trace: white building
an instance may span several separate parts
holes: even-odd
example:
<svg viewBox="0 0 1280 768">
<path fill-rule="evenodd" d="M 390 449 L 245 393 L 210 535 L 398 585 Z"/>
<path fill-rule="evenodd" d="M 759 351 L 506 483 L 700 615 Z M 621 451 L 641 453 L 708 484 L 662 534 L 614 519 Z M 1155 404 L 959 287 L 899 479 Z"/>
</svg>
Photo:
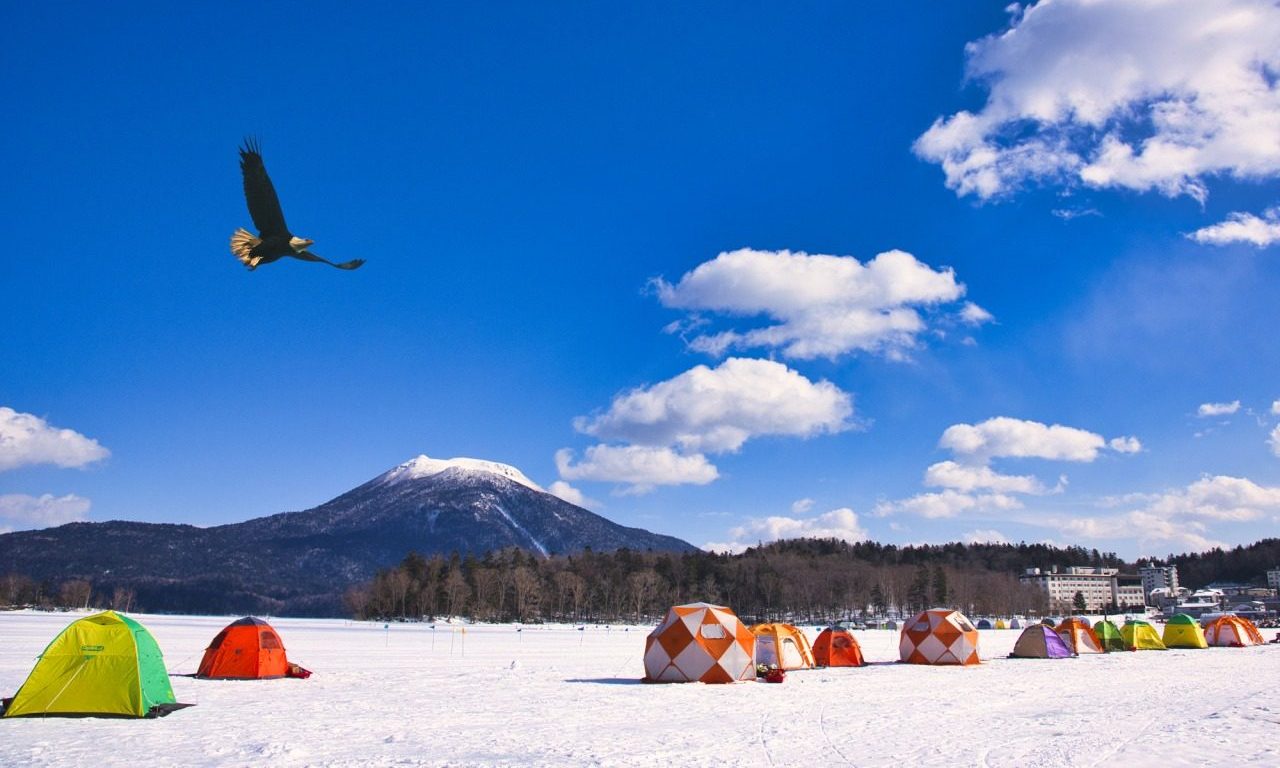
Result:
<svg viewBox="0 0 1280 768">
<path fill-rule="evenodd" d="M 1142 584 L 1133 584 L 1131 585 L 1118 585 L 1116 589 L 1116 595 L 1115 602 L 1117 606 L 1139 607 L 1146 605 L 1146 597 Z"/>
<path fill-rule="evenodd" d="M 1145 596 L 1149 599 L 1152 591 L 1156 589 L 1165 589 L 1175 593 L 1179 588 L 1177 570 L 1176 566 L 1158 566 L 1150 561 L 1147 565 L 1139 567 L 1139 574 L 1142 579 L 1142 585 Z"/>
<path fill-rule="evenodd" d="M 1047 593 L 1051 612 L 1068 613 L 1074 610 L 1074 598 L 1078 592 L 1084 597 L 1085 611 L 1098 611 L 1112 602 L 1122 603 L 1117 582 L 1118 569 L 1094 567 L 1070 566 L 1060 570 L 1056 566 L 1046 571 L 1038 568 L 1028 568 L 1019 578 L 1022 583 L 1035 585 Z M 1143 596 L 1134 592 L 1126 594 L 1131 605 L 1143 605 Z"/>
</svg>

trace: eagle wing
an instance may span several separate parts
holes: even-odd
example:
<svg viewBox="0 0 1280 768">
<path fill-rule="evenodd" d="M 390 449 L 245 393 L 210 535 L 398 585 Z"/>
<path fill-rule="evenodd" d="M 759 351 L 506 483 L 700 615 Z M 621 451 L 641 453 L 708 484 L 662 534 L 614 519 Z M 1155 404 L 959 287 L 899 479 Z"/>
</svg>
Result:
<svg viewBox="0 0 1280 768">
<path fill-rule="evenodd" d="M 240 151 L 240 163 L 243 176 L 244 192 L 250 214 L 263 239 L 290 236 L 276 192 L 266 170 L 255 139 L 248 137 Z"/>
</svg>

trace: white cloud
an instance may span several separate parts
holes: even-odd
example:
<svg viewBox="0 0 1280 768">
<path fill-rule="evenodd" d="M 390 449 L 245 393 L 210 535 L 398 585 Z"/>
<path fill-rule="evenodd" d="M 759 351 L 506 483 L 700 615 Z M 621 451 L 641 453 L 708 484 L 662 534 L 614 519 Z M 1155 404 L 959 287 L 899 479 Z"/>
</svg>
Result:
<svg viewBox="0 0 1280 768">
<path fill-rule="evenodd" d="M 656 486 L 685 484 L 704 485 L 716 480 L 719 471 L 701 454 L 682 455 L 668 447 L 595 445 L 587 448 L 581 462 L 573 464 L 573 450 L 563 449 L 556 452 L 555 459 L 560 476 L 567 480 L 587 480 L 627 484 L 626 493 L 641 494 L 654 490 Z"/>
<path fill-rule="evenodd" d="M 1079 517 L 1050 523 L 1071 540 L 1080 538 L 1106 540 L 1136 538 L 1142 546 L 1173 545 L 1185 547 L 1193 551 L 1202 551 L 1225 545 L 1204 535 L 1205 525 L 1194 521 L 1175 522 L 1141 511 L 1134 511 L 1123 515 L 1109 518 Z"/>
<path fill-rule="evenodd" d="M 1131 507 L 1137 505 L 1145 505 L 1162 498 L 1163 494 L 1134 492 L 1125 494 L 1103 496 L 1094 502 L 1096 506 L 1104 508 Z"/>
<path fill-rule="evenodd" d="M 964 533 L 963 538 L 964 542 L 970 544 L 980 544 L 984 543 L 997 544 L 1011 544 L 1010 540 L 998 530 L 990 529 L 980 529 Z"/>
<path fill-rule="evenodd" d="M 1159 493 L 1137 493 L 1101 499 L 1100 506 L 1132 508 L 1121 514 L 1105 517 L 1084 516 L 1080 517 L 1029 519 L 1024 522 L 1056 528 L 1068 537 L 1110 540 L 1119 539 L 1135 539 L 1144 546 L 1178 546 L 1197 551 L 1226 545 L 1212 536 L 1207 523 L 1225 523 L 1254 521 L 1280 513 L 1280 487 L 1262 486 L 1245 478 L 1218 475 L 1204 477 L 1184 487 Z"/>
<path fill-rule="evenodd" d="M 556 480 L 546 490 L 553 495 L 567 502 L 586 509 L 596 510 L 603 506 L 600 502 L 585 495 L 581 490 L 562 480 Z"/>
<path fill-rule="evenodd" d="M 1270 413 L 1273 415 L 1280 415 L 1280 400 L 1274 400 L 1270 407 Z"/>
<path fill-rule="evenodd" d="M 857 514 L 851 508 L 839 508 L 814 517 L 803 518 L 799 517 L 774 516 L 751 519 L 743 525 L 730 529 L 729 534 L 735 541 L 770 542 L 784 539 L 807 538 L 834 538 L 849 542 L 865 541 L 868 537 L 866 530 L 860 526 Z"/>
<path fill-rule="evenodd" d="M 1280 458 L 1280 425 L 1278 425 L 1269 434 L 1268 442 L 1274 455 Z"/>
<path fill-rule="evenodd" d="M 1280 207 L 1273 207 L 1265 211 L 1262 217 L 1247 212 L 1236 212 L 1229 214 L 1225 221 L 1196 230 L 1187 236 L 1202 244 L 1225 245 L 1237 242 L 1247 242 L 1259 247 L 1266 247 L 1280 240 Z"/>
<path fill-rule="evenodd" d="M 1280 71 L 1280 11 L 1272 0 L 1146 0 L 1044 0 L 1017 10 L 1007 30 L 967 45 L 967 78 L 988 86 L 988 101 L 976 112 L 962 111 L 936 121 L 913 145 L 918 156 L 942 165 L 948 188 L 985 199 L 1012 192 L 1030 181 L 1157 191 L 1170 196 L 1186 194 L 1203 201 L 1206 177 L 1269 178 L 1280 172 L 1280 96 L 1275 74 Z"/>
<path fill-rule="evenodd" d="M 1119 453 L 1139 453 L 1142 449 L 1141 442 L 1135 437 L 1131 436 L 1115 437 L 1108 441 L 1108 446 L 1113 450 Z"/>
<path fill-rule="evenodd" d="M 54 427 L 41 418 L 31 414 L 18 412 L 10 407 L 0 407 L 0 471 L 14 469 L 22 466 L 40 464 L 53 464 L 63 468 L 81 467 L 109 456 L 110 452 L 96 441 L 72 430 Z"/>
<path fill-rule="evenodd" d="M 1140 511 L 1165 518 L 1183 517 L 1204 518 L 1228 521 L 1245 521 L 1259 519 L 1266 514 L 1280 512 L 1280 487 L 1261 486 L 1247 479 L 1221 475 L 1204 477 L 1182 489 L 1168 492 L 1156 498 Z"/>
<path fill-rule="evenodd" d="M 814 506 L 815 502 L 812 498 L 803 498 L 793 502 L 791 506 L 791 510 L 793 514 L 802 514 L 807 512 Z"/>
<path fill-rule="evenodd" d="M 712 312 L 735 318 L 768 317 L 774 324 L 748 329 L 696 335 L 687 343 L 695 350 L 718 356 L 732 349 L 776 349 L 795 359 L 834 358 L 855 351 L 881 353 L 898 359 L 917 344 L 917 337 L 928 328 L 924 310 L 958 300 L 966 292 L 949 267 L 937 271 L 900 249 L 881 253 L 865 264 L 852 257 L 785 251 L 738 250 L 722 253 L 682 276 L 674 285 L 660 278 L 652 281 L 662 305 L 695 313 Z M 990 314 L 972 303 L 960 311 L 971 325 L 990 320 Z M 706 317 L 695 314 L 691 322 L 678 325 L 685 332 L 705 323 Z"/>
<path fill-rule="evenodd" d="M 1048 525 L 1055 527 L 1070 540 L 1089 539 L 1113 540 L 1118 539 L 1135 539 L 1145 547 L 1170 544 L 1194 550 L 1204 550 L 1222 546 L 1222 542 L 1208 538 L 1204 533 L 1204 525 L 1197 522 L 1173 522 L 1146 512 L 1130 512 L 1116 517 L 1077 517 L 1056 521 L 1048 521 Z"/>
<path fill-rule="evenodd" d="M 32 528 L 42 528 L 61 525 L 72 522 L 84 521 L 90 506 L 90 500 L 72 494 L 56 497 L 49 494 L 44 494 L 38 497 L 22 494 L 0 495 L 0 523 L 9 530 Z"/>
<path fill-rule="evenodd" d="M 960 311 L 959 316 L 962 322 L 971 326 L 977 326 L 994 321 L 994 316 L 989 312 L 983 308 L 972 302 L 966 302 Z"/>
<path fill-rule="evenodd" d="M 1000 474 L 986 466 L 963 465 L 953 461 L 944 461 L 932 465 L 926 470 L 924 484 L 928 486 L 948 488 L 965 492 L 980 490 L 990 490 L 1008 493 L 1039 494 L 1048 492 L 1043 484 L 1034 476 L 1017 476 Z"/>
<path fill-rule="evenodd" d="M 878 503 L 873 512 L 880 517 L 901 513 L 909 514 L 931 519 L 953 518 L 967 512 L 1006 511 L 1022 508 L 1022 503 L 1014 497 L 1000 493 L 975 495 L 949 489 L 934 493 L 923 493 L 897 501 L 885 501 Z"/>
<path fill-rule="evenodd" d="M 807 437 L 849 429 L 853 410 L 852 397 L 828 381 L 813 382 L 782 364 L 767 360 L 730 358 L 713 369 L 701 364 L 667 381 L 616 396 L 605 414 L 574 420 L 577 430 L 599 438 L 649 446 L 678 446 L 687 451 L 736 452 L 748 438 L 764 435 Z"/>
<path fill-rule="evenodd" d="M 944 488 L 941 492 L 925 492 L 904 499 L 878 502 L 872 513 L 881 517 L 902 513 L 933 519 L 956 517 L 968 513 L 1007 512 L 1024 508 L 1017 495 L 1061 494 L 1067 487 L 1067 476 L 1060 476 L 1057 485 L 1051 488 L 1032 475 L 1005 475 L 990 467 L 991 459 L 1007 457 L 1089 462 L 1095 460 L 1099 452 L 1107 448 L 1120 453 L 1134 453 L 1141 450 L 1141 442 L 1135 437 L 1117 437 L 1108 442 L 1099 435 L 1081 429 L 1003 417 L 996 417 L 975 425 L 957 424 L 946 428 L 938 445 L 953 452 L 960 460 L 938 462 L 928 467 L 924 476 L 924 486 Z"/>
<path fill-rule="evenodd" d="M 1200 417 L 1210 417 L 1236 414 L 1242 405 L 1238 399 L 1229 403 L 1204 403 L 1198 406 L 1197 415 Z"/>
<path fill-rule="evenodd" d="M 994 417 L 976 425 L 958 424 L 946 428 L 939 442 L 940 447 L 948 449 L 957 455 L 982 459 L 1002 457 L 1036 458 L 1083 462 L 1092 462 L 1107 444 L 1102 436 L 1085 430 L 1055 424 L 1051 426 L 1038 422 L 1007 417 Z M 1119 443 L 1127 450 L 1129 444 L 1125 441 L 1136 438 L 1126 438 Z"/>
<path fill-rule="evenodd" d="M 1102 216 L 1101 212 L 1093 208 L 1080 208 L 1076 209 L 1069 208 L 1051 210 L 1051 214 L 1066 221 L 1070 221 L 1079 218 L 1089 216 Z"/>
</svg>

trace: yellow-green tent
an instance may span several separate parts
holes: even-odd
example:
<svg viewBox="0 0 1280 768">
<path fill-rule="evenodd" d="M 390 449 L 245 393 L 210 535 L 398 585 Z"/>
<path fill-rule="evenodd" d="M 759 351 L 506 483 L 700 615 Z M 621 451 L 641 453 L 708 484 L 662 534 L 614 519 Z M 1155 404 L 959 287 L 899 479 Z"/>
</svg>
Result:
<svg viewBox="0 0 1280 768">
<path fill-rule="evenodd" d="M 1169 620 L 1165 627 L 1162 640 L 1166 648 L 1207 648 L 1208 646 L 1204 633 L 1197 621 L 1187 614 L 1177 614 Z"/>
<path fill-rule="evenodd" d="M 65 628 L 44 650 L 26 681 L 5 708 L 4 717 L 39 716 L 94 716 L 149 717 L 162 715 L 186 705 L 176 704 L 160 649 L 151 634 L 139 623 L 111 610 L 76 620 Z"/>
<path fill-rule="evenodd" d="M 998 619 L 995 623 L 995 629 L 1008 629 L 1007 625 L 1003 619 Z"/>
<path fill-rule="evenodd" d="M 1121 636 L 1126 647 L 1129 651 L 1150 650 L 1167 650 L 1153 626 L 1148 622 L 1140 620 L 1128 620 L 1121 629 Z"/>
</svg>

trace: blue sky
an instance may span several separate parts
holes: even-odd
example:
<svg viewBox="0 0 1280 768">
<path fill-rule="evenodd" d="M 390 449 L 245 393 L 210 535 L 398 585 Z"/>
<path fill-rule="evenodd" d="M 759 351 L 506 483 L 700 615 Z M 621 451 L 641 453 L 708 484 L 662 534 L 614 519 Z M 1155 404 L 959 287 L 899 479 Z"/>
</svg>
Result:
<svg viewBox="0 0 1280 768">
<path fill-rule="evenodd" d="M 605 4 L 312 5 L 230 3 L 213 10 L 132 4 L 16 7 L 0 35 L 0 81 L 11 117 L 0 126 L 7 183 L 0 192 L 9 255 L 0 260 L 0 530 L 107 518 L 214 525 L 318 504 L 417 454 L 497 460 L 617 521 L 728 548 L 805 533 L 898 542 L 994 540 L 1072 542 L 1133 556 L 1255 541 L 1280 522 L 1280 339 L 1274 331 L 1280 178 L 1280 11 L 1262 0 L 1168 0 L 1136 13 L 1132 3 L 1055 0 L 1008 11 L 1005 2 L 935 3 L 925 13 L 896 4 L 652 4 L 628 9 Z M 229 233 L 248 225 L 235 149 L 248 134 L 257 135 L 291 227 L 331 260 L 368 259 L 356 273 L 288 260 L 248 273 L 227 251 Z"/>
</svg>

